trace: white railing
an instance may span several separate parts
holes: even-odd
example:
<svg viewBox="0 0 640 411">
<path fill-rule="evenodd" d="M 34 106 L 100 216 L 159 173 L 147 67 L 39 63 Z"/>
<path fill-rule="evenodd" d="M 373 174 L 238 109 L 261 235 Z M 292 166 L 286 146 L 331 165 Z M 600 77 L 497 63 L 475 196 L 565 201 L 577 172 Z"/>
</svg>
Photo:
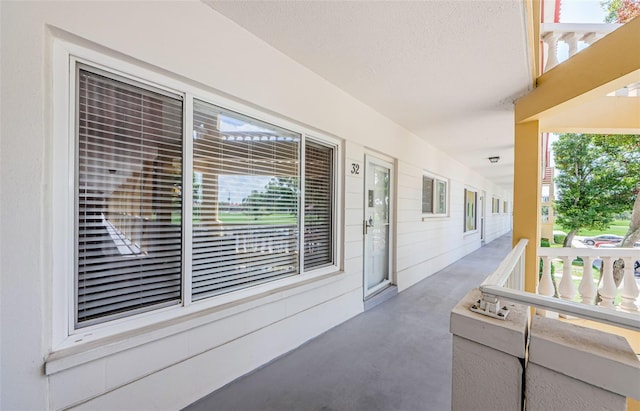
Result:
<svg viewBox="0 0 640 411">
<path fill-rule="evenodd" d="M 522 291 L 524 288 L 524 268 L 525 256 L 524 251 L 528 243 L 528 239 L 521 239 L 493 273 L 486 278 L 480 286 L 483 298 L 470 308 L 474 311 L 497 318 L 506 319 L 508 315 L 509 311 L 506 307 L 502 307 L 498 295 L 490 292 L 491 287 L 506 287 L 510 289 Z"/>
<path fill-rule="evenodd" d="M 538 254 L 542 260 L 542 274 L 538 288 L 538 294 L 549 296 L 557 296 L 562 299 L 572 301 L 577 299 L 584 304 L 592 305 L 596 304 L 596 298 L 599 294 L 600 300 L 597 305 L 608 308 L 620 308 L 629 311 L 638 311 L 638 298 L 639 294 L 638 285 L 634 275 L 634 266 L 636 261 L 640 260 L 640 249 L 628 248 L 607 248 L 603 249 L 593 248 L 556 248 L 538 247 Z M 619 291 L 614 280 L 614 265 L 617 260 L 622 260 L 624 264 L 623 276 Z M 560 282 L 555 284 L 551 272 L 552 260 L 561 260 L 563 269 Z M 572 263 L 579 258 L 582 260 L 582 266 L 574 266 Z M 600 272 L 599 280 L 594 279 L 594 269 Z M 576 284 L 579 280 L 579 284 L 576 290 Z"/>
<path fill-rule="evenodd" d="M 638 296 L 634 297 L 635 310 L 624 311 L 612 309 L 614 305 L 607 302 L 602 306 L 586 304 L 566 298 L 555 298 L 553 291 L 549 296 L 522 291 L 523 278 L 524 254 L 528 240 L 522 238 L 500 265 L 479 287 L 482 294 L 482 300 L 471 307 L 472 311 L 498 318 L 505 318 L 509 315 L 506 307 L 501 307 L 500 297 L 514 302 L 535 307 L 539 309 L 588 319 L 634 330 L 640 332 L 640 319 L 635 302 Z M 548 259 L 553 257 L 556 252 L 561 259 L 564 253 L 567 258 L 573 260 L 569 252 L 576 252 L 575 257 L 580 256 L 594 259 L 600 257 L 606 266 L 611 260 L 611 271 L 613 271 L 613 261 L 621 258 L 625 261 L 629 260 L 629 264 L 625 264 L 625 277 L 624 284 L 629 283 L 627 272 L 631 266 L 631 277 L 635 283 L 633 276 L 633 259 L 640 256 L 640 250 L 612 249 L 600 250 L 563 248 L 565 249 L 538 248 L 538 253 Z M 605 279 L 609 274 L 605 274 L 601 287 L 605 294 L 602 298 L 614 298 L 611 285 L 613 279 L 612 272 L 610 281 Z M 627 292 L 623 285 L 623 303 L 626 295 L 627 306 L 634 291 Z M 547 279 L 545 285 L 541 287 L 548 293 Z M 563 290 L 572 286 L 562 285 Z M 629 291 L 634 288 L 629 284 Z"/>
<path fill-rule="evenodd" d="M 621 24 L 607 24 L 559 23 L 543 23 L 541 26 L 540 34 L 545 46 L 543 52 L 545 65 L 544 70 L 545 72 L 554 67 L 562 61 L 564 57 L 569 58 L 575 54 L 580 50 L 579 42 L 583 43 L 587 46 L 598 40 L 621 26 Z M 568 56 L 559 55 L 558 51 L 558 42 L 562 42 L 568 44 Z"/>
</svg>

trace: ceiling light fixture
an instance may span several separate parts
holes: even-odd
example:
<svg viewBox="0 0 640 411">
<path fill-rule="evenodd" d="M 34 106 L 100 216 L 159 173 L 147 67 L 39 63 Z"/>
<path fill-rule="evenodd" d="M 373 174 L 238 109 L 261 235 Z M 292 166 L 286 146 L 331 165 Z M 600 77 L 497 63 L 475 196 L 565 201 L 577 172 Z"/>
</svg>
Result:
<svg viewBox="0 0 640 411">
<path fill-rule="evenodd" d="M 488 157 L 489 161 L 492 163 L 499 163 L 497 162 L 501 159 L 500 158 L 499 156 L 490 156 L 492 157 Z"/>
</svg>

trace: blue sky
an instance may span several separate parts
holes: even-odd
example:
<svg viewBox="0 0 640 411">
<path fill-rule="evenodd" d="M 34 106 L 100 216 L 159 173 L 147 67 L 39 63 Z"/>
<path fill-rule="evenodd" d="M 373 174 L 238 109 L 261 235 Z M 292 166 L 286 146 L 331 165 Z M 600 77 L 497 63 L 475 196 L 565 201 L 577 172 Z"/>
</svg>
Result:
<svg viewBox="0 0 640 411">
<path fill-rule="evenodd" d="M 562 0 L 561 9 L 560 22 L 565 23 L 603 23 L 606 14 L 603 8 L 600 4 L 600 0 Z"/>
</svg>

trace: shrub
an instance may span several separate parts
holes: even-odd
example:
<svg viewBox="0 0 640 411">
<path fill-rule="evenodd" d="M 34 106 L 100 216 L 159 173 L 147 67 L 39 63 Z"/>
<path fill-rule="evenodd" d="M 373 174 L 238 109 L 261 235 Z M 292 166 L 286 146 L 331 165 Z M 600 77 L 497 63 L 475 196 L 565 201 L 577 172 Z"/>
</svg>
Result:
<svg viewBox="0 0 640 411">
<path fill-rule="evenodd" d="M 554 243 L 559 244 L 564 244 L 564 243 L 566 236 L 567 235 L 559 234 L 554 234 L 553 239 Z"/>
</svg>

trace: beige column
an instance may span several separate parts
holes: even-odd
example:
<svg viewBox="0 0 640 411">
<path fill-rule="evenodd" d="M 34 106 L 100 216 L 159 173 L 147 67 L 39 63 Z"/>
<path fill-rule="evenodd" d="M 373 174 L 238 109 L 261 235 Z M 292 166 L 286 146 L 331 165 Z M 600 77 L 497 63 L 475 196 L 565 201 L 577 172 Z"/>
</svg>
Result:
<svg viewBox="0 0 640 411">
<path fill-rule="evenodd" d="M 540 200 L 541 180 L 540 166 L 541 162 L 541 143 L 539 125 L 538 120 L 515 125 L 515 150 L 514 183 L 513 232 L 513 245 L 517 244 L 520 239 L 525 238 L 530 239 L 525 254 L 525 291 L 536 292 L 538 277 L 538 261 L 537 250 L 540 240 L 540 222 L 541 204 Z"/>
</svg>

